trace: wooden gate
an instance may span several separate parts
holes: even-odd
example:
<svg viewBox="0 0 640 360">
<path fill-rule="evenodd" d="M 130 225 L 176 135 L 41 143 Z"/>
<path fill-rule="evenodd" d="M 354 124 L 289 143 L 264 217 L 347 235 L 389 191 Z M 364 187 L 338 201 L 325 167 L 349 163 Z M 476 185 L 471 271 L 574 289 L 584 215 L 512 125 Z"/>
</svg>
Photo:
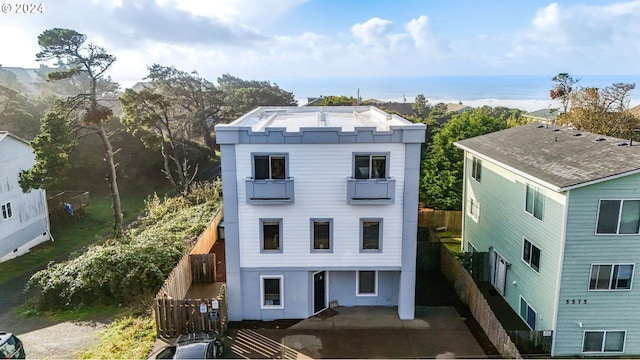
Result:
<svg viewBox="0 0 640 360">
<path fill-rule="evenodd" d="M 206 254 L 190 254 L 189 259 L 191 266 L 191 275 L 193 283 L 211 283 L 215 281 L 215 265 L 216 263 L 215 258 L 215 254 L 211 253 Z"/>
<path fill-rule="evenodd" d="M 211 330 L 216 331 L 221 335 L 225 335 L 228 321 L 227 315 L 226 286 L 223 285 L 217 298 L 195 299 L 184 299 L 156 298 L 154 305 L 154 313 L 157 332 L 159 337 L 168 338 L 174 338 L 181 334 L 185 334 L 203 330 Z M 215 309 L 216 301 L 218 309 Z"/>
</svg>

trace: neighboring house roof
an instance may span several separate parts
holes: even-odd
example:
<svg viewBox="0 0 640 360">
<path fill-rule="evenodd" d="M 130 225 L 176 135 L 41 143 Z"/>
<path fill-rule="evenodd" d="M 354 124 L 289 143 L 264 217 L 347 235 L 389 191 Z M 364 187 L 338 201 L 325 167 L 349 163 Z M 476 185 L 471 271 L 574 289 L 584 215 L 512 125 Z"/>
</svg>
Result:
<svg viewBox="0 0 640 360">
<path fill-rule="evenodd" d="M 0 131 L 0 142 L 2 142 L 5 138 L 9 137 L 21 142 L 29 146 L 31 146 L 30 145 L 29 141 L 28 141 L 10 133 L 6 131 Z"/>
<path fill-rule="evenodd" d="M 414 111 L 411 103 L 388 102 L 375 104 L 379 107 L 388 111 L 400 114 L 404 116 L 414 116 Z"/>
<path fill-rule="evenodd" d="M 557 118 L 558 113 L 556 109 L 543 108 L 545 109 L 540 109 L 535 111 L 529 112 L 521 116 L 528 118 L 544 122 L 555 122 Z"/>
<path fill-rule="evenodd" d="M 474 108 L 463 104 L 461 102 L 459 103 L 448 103 L 446 104 L 447 108 L 447 112 L 451 112 L 460 113 L 471 110 Z"/>
<path fill-rule="evenodd" d="M 528 124 L 456 142 L 456 146 L 481 158 L 487 159 L 503 167 L 542 185 L 559 192 L 589 185 L 640 172 L 640 144 L 631 144 L 626 140 L 570 129 L 538 124 Z"/>
</svg>

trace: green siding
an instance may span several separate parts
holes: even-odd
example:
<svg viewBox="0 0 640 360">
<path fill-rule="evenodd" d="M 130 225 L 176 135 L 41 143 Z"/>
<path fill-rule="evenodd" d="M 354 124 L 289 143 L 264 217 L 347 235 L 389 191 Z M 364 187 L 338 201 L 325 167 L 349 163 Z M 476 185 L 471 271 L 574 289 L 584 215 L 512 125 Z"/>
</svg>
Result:
<svg viewBox="0 0 640 360">
<path fill-rule="evenodd" d="M 640 257 L 640 235 L 595 235 L 599 199 L 640 199 L 640 175 L 632 175 L 570 191 L 565 254 L 562 274 L 555 345 L 555 355 L 581 355 L 583 330 L 627 330 L 626 344 L 624 355 L 640 355 L 640 287 L 637 274 L 637 261 Z M 588 291 L 590 268 L 593 263 L 635 263 L 632 290 L 604 291 Z M 572 300 L 587 300 L 587 304 L 573 304 Z M 566 300 L 570 300 L 570 304 L 566 304 Z M 581 329 L 579 323 L 583 325 Z"/>
<path fill-rule="evenodd" d="M 486 160 L 482 160 L 482 175 L 481 183 L 471 178 L 472 155 L 466 154 L 465 177 L 464 246 L 470 241 L 479 251 L 488 251 L 490 246 L 512 265 L 507 271 L 507 279 L 505 289 L 505 299 L 518 314 L 521 295 L 537 313 L 536 330 L 552 330 L 555 308 L 560 258 L 565 201 L 565 196 L 531 182 Z M 525 211 L 526 184 L 540 188 L 544 193 L 544 204 L 542 222 Z M 522 258 L 523 237 L 527 239 L 541 250 L 540 267 L 539 272 L 534 271 Z M 480 205 L 480 213 L 478 223 L 469 216 L 468 206 L 470 198 L 474 198 Z"/>
</svg>

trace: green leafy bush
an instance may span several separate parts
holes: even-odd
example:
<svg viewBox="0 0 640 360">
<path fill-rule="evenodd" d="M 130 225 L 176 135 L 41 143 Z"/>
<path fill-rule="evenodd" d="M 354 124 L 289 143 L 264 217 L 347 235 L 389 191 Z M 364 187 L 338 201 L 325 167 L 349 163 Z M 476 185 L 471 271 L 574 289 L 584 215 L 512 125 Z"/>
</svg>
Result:
<svg viewBox="0 0 640 360">
<path fill-rule="evenodd" d="M 155 195 L 147 200 L 145 212 L 123 238 L 109 240 L 102 244 L 90 246 L 87 251 L 76 257 L 61 263 L 50 263 L 47 268 L 36 273 L 30 280 L 26 287 L 40 287 L 40 304 L 44 307 L 75 307 L 81 305 L 106 304 L 128 304 L 141 297 L 155 294 L 180 259 L 193 245 L 201 233 L 221 206 L 221 186 L 219 182 L 199 184 L 190 194 L 179 197 L 160 199 Z"/>
</svg>

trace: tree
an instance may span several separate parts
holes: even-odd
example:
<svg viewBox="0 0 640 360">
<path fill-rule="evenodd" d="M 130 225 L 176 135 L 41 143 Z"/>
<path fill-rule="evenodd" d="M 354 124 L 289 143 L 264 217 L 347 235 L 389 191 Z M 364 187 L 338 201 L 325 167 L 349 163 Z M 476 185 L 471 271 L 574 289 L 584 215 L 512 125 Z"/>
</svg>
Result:
<svg viewBox="0 0 640 360">
<path fill-rule="evenodd" d="M 211 135 L 211 131 L 218 122 L 222 121 L 223 115 L 223 93 L 211 82 L 201 77 L 194 71 L 190 73 L 178 70 L 172 66 L 163 66 L 155 64 L 148 68 L 150 74 L 145 78 L 150 80 L 149 88 L 154 92 L 160 94 L 173 105 L 175 111 L 174 116 L 183 123 L 182 136 L 192 141 L 194 131 L 202 134 L 204 142 L 213 152 L 215 148 L 215 141 Z"/>
<path fill-rule="evenodd" d="M 105 49 L 92 43 L 86 44 L 86 35 L 67 29 L 56 28 L 43 31 L 38 37 L 38 41 L 41 51 L 36 54 L 36 61 L 45 61 L 56 60 L 59 70 L 48 73 L 48 81 L 54 81 L 68 79 L 86 80 L 87 87 L 77 95 L 67 98 L 58 108 L 59 115 L 68 117 L 71 124 L 70 128 L 77 134 L 98 134 L 104 146 L 105 157 L 108 167 L 108 179 L 110 188 L 114 218 L 114 232 L 117 236 L 123 232 L 122 217 L 122 211 L 118 186 L 116 166 L 113 156 L 118 152 L 112 148 L 110 140 L 111 133 L 107 131 L 105 126 L 113 117 L 112 109 L 101 103 L 106 94 L 114 94 L 119 86 L 104 74 L 117 59 L 112 55 L 107 53 Z M 48 158 L 36 155 L 36 165 L 32 170 L 48 168 Z"/>
<path fill-rule="evenodd" d="M 418 94 L 415 99 L 413 105 L 412 103 L 412 108 L 414 112 L 415 116 L 420 117 L 418 118 L 424 119 L 428 117 L 431 110 L 431 107 L 428 101 L 423 94 Z"/>
<path fill-rule="evenodd" d="M 272 84 L 268 81 L 245 80 L 226 74 L 225 74 L 218 78 L 219 89 L 223 92 L 224 96 L 225 113 L 224 115 L 225 121 L 230 121 L 260 106 L 296 106 L 297 102 L 294 97 L 293 93 L 283 90 L 276 84 Z"/>
<path fill-rule="evenodd" d="M 322 106 L 356 106 L 357 104 L 357 99 L 353 97 L 341 96 L 325 96 L 322 102 Z"/>
<path fill-rule="evenodd" d="M 30 144 L 38 161 L 31 169 L 20 172 L 20 184 L 22 189 L 26 192 L 30 189 L 37 189 L 42 188 L 49 189 L 59 185 L 66 176 L 71 166 L 68 158 L 74 146 L 70 136 L 70 121 L 56 112 L 50 111 L 43 118 L 38 135 L 32 140 Z"/>
<path fill-rule="evenodd" d="M 127 131 L 140 139 L 147 148 L 159 150 L 164 160 L 164 174 L 177 192 L 189 192 L 195 173 L 190 173 L 187 158 L 183 147 L 179 150 L 180 138 L 178 134 L 184 126 L 183 108 L 178 104 L 172 102 L 162 94 L 155 92 L 148 87 L 138 92 L 128 88 L 120 98 L 123 114 L 121 121 Z M 171 170 L 169 159 L 173 162 L 175 172 Z M 174 174 L 178 177 L 174 180 Z"/>
<path fill-rule="evenodd" d="M 559 98 L 561 101 L 564 113 L 569 111 L 571 107 L 571 99 L 572 93 L 578 89 L 579 78 L 575 78 L 567 73 L 560 73 L 551 79 L 557 84 L 550 90 L 550 95 L 551 99 L 555 99 Z"/>
<path fill-rule="evenodd" d="M 462 206 L 463 153 L 452 144 L 456 141 L 493 132 L 507 128 L 507 119 L 492 115 L 493 108 L 484 107 L 454 115 L 450 121 L 444 125 L 442 129 L 433 136 L 433 142 L 422 165 L 421 198 L 429 205 L 438 209 L 459 210 Z"/>
<path fill-rule="evenodd" d="M 558 115 L 558 125 L 571 125 L 577 129 L 599 134 L 628 139 L 633 138 L 636 134 L 636 130 L 640 129 L 640 120 L 629 111 L 629 92 L 635 88 L 635 84 L 616 83 L 603 89 L 592 87 L 582 88 L 572 93 L 570 98 L 571 106 L 569 112 Z"/>
<path fill-rule="evenodd" d="M 20 94 L 12 89 L 0 85 L 0 128 L 4 130 L 26 139 L 32 139 L 38 132 L 41 114 L 37 106 L 39 102 L 36 100 L 30 100 Z"/>
</svg>

